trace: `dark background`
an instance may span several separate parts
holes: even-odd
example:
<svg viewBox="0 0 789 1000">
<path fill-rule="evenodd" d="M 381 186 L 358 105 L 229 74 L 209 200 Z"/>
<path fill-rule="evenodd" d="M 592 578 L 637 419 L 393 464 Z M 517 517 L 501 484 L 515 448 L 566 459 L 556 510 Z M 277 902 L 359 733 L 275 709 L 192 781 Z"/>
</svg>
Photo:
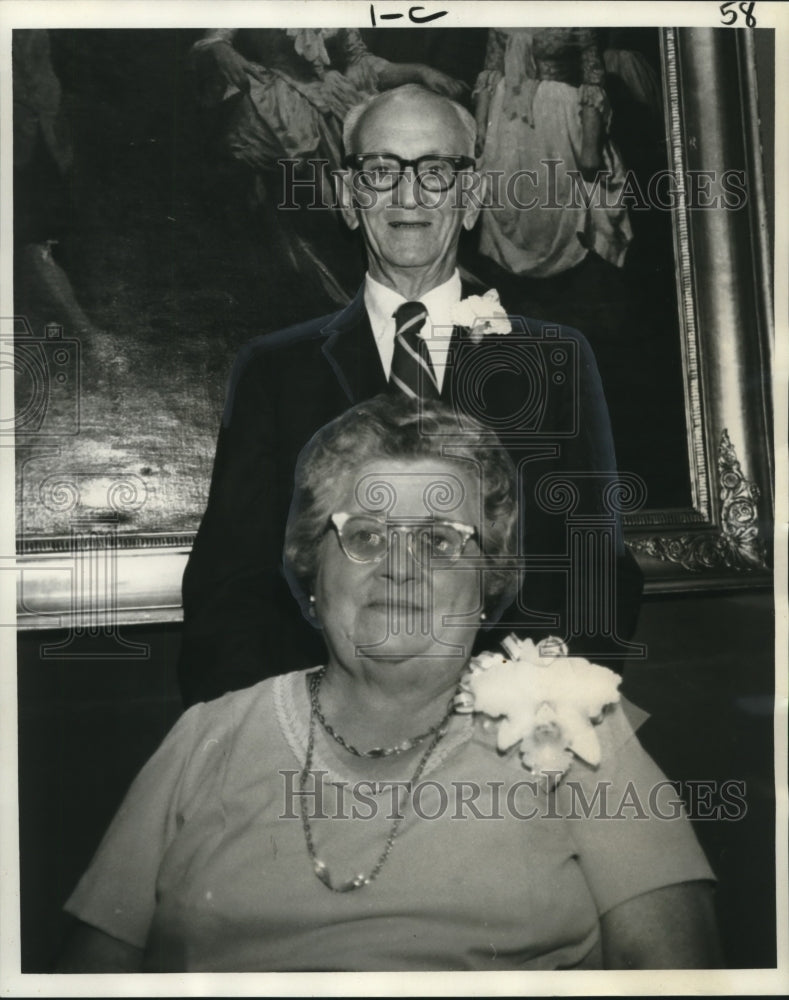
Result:
<svg viewBox="0 0 789 1000">
<path fill-rule="evenodd" d="M 53 64 L 63 85 L 63 106 L 74 137 L 74 168 L 66 179 L 45 170 L 28 183 L 51 196 L 17 231 L 17 240 L 58 238 L 54 253 L 96 329 L 84 337 L 86 418 L 81 443 L 101 445 L 112 431 L 121 445 L 149 411 L 168 413 L 172 428 L 152 427 L 145 466 L 159 471 L 159 499 L 167 511 L 167 450 L 178 444 L 187 474 L 207 476 L 227 371 L 237 349 L 248 337 L 336 308 L 315 274 L 294 278 L 276 230 L 249 210 L 244 179 L 217 156 L 213 121 L 196 106 L 186 55 L 199 30 L 51 32 Z M 774 797 L 773 784 L 773 600 L 767 591 L 653 597 L 646 600 L 636 640 L 647 644 L 649 658 L 626 665 L 624 692 L 652 714 L 640 736 L 672 780 L 745 780 L 748 813 L 738 822 L 697 822 L 697 833 L 720 879 L 718 898 L 726 960 L 730 967 L 768 967 L 775 964 Z M 181 711 L 174 670 L 180 645 L 180 625 L 122 627 L 122 636 L 150 647 L 145 659 L 113 659 L 104 654 L 113 637 L 76 636 L 67 657 L 46 652 L 67 634 L 30 632 L 19 635 L 18 670 L 22 957 L 24 972 L 50 972 L 67 925 L 60 911 L 134 775 Z M 455 50 L 440 33 L 388 31 L 372 39 L 383 56 L 423 60 L 473 81 L 471 67 L 484 49 L 484 33 L 469 31 L 455 37 Z M 354 243 L 337 227 L 343 281 L 352 289 L 363 267 Z M 16 290 L 34 326 L 52 318 L 50 306 L 20 280 Z M 175 528 L 192 529 L 204 498 L 204 482 L 191 485 L 190 507 Z M 761 68 L 771 96 L 773 71 L 770 45 L 760 46 Z M 658 282 L 665 310 L 677 316 L 670 290 Z M 771 164 L 772 132 L 765 125 L 766 163 Z M 771 120 L 771 104 L 763 102 L 764 121 Z M 676 470 L 672 448 L 665 449 L 670 466 Z M 665 341 L 677 345 L 675 327 Z"/>
</svg>

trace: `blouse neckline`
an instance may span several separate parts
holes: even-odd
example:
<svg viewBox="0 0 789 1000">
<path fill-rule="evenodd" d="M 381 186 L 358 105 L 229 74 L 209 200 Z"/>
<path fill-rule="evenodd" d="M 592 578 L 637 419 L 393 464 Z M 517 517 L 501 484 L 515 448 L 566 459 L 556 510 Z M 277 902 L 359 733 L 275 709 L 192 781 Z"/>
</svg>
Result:
<svg viewBox="0 0 789 1000">
<path fill-rule="evenodd" d="M 298 671 L 275 676 L 273 693 L 276 716 L 282 735 L 301 767 L 305 764 L 310 720 L 310 707 L 305 678 L 319 668 L 314 670 Z M 472 715 L 455 713 L 450 718 L 448 731 L 428 759 L 423 774 L 428 774 L 438 769 L 448 757 L 471 740 L 475 728 Z M 358 776 L 349 771 L 345 772 L 324 750 L 325 744 L 316 740 L 313 754 L 312 769 L 326 771 L 334 780 L 348 782 L 358 780 Z"/>
</svg>

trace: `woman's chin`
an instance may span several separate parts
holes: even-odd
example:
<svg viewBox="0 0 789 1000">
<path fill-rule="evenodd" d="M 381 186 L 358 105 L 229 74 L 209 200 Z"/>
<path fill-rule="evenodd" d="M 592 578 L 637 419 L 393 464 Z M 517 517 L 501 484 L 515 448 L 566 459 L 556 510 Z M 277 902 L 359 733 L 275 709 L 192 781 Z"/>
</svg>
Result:
<svg viewBox="0 0 789 1000">
<path fill-rule="evenodd" d="M 357 636 L 356 647 L 356 655 L 361 658 L 369 659 L 404 660 L 427 655 L 438 655 L 437 643 L 432 637 L 420 635 L 404 635 L 388 634 L 379 630 L 365 630 L 362 634 Z"/>
<path fill-rule="evenodd" d="M 384 627 L 372 628 L 368 627 L 358 630 L 355 635 L 356 645 L 355 652 L 357 657 L 372 660 L 402 661 L 416 659 L 445 658 L 449 657 L 462 662 L 466 657 L 466 644 L 470 655 L 471 644 L 458 641 L 461 637 L 456 635 L 442 637 L 431 632 L 425 633 L 418 628 L 395 630 L 388 628 Z"/>
<path fill-rule="evenodd" d="M 391 663 L 417 659 L 429 666 L 429 660 L 447 659 L 462 665 L 470 655 L 478 627 L 448 627 L 443 621 L 443 617 L 425 613 L 424 609 L 415 605 L 393 607 L 382 602 L 363 605 L 343 624 L 326 622 L 324 635 L 339 662 L 382 660 Z"/>
</svg>

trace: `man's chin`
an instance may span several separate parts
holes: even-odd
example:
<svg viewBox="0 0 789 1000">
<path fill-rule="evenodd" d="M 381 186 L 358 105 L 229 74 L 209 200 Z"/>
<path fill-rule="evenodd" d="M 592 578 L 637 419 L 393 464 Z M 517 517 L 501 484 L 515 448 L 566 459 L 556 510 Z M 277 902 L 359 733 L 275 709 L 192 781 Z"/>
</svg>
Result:
<svg viewBox="0 0 789 1000">
<path fill-rule="evenodd" d="M 399 240 L 397 244 L 387 247 L 387 259 L 386 263 L 395 268 L 422 268 L 427 269 L 436 265 L 436 256 L 428 252 L 422 247 L 417 246 L 411 247 L 407 245 L 407 240 Z"/>
</svg>

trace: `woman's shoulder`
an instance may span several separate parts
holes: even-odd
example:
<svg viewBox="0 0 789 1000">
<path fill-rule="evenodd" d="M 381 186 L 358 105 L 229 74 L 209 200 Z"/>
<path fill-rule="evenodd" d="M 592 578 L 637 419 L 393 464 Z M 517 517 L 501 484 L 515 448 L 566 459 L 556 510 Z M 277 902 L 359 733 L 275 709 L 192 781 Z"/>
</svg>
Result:
<svg viewBox="0 0 789 1000">
<path fill-rule="evenodd" d="M 267 719 L 274 720 L 276 705 L 283 689 L 291 689 L 310 671 L 301 670 L 264 679 L 251 687 L 229 692 L 213 700 L 196 704 L 185 712 L 181 720 L 188 723 L 197 740 L 222 740 L 235 737 L 239 731 L 249 726 L 259 729 L 265 727 Z"/>
<path fill-rule="evenodd" d="M 648 713 L 620 693 L 619 701 L 608 706 L 596 728 L 603 752 L 608 751 L 609 755 L 613 755 L 621 751 L 624 746 L 633 739 L 637 739 L 637 731 L 649 717 Z"/>
</svg>

